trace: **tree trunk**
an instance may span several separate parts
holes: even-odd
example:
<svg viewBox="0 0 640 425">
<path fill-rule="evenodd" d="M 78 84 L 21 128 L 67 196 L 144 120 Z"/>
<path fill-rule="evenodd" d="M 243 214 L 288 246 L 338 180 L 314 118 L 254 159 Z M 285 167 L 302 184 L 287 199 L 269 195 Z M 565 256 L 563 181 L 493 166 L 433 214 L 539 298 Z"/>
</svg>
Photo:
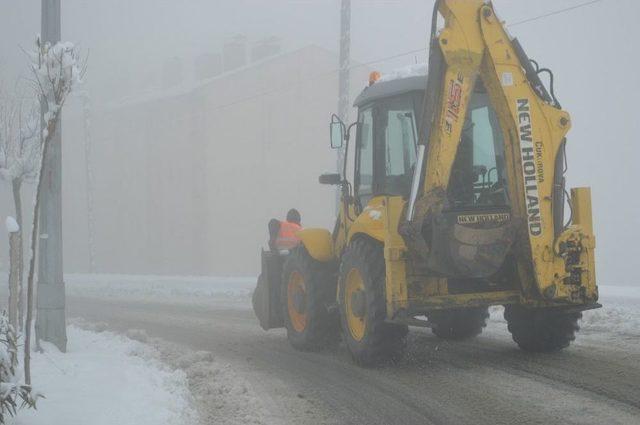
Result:
<svg viewBox="0 0 640 425">
<path fill-rule="evenodd" d="M 39 203 L 39 195 L 42 184 L 42 177 L 39 175 L 34 209 L 33 214 L 31 241 L 29 269 L 27 281 L 27 298 L 26 311 L 25 334 L 24 364 L 25 380 L 25 385 L 31 385 L 30 364 L 31 336 L 31 330 L 33 303 L 33 292 L 35 268 L 35 263 L 38 225 Z M 46 152 L 46 143 L 44 149 Z"/>
<path fill-rule="evenodd" d="M 43 142 L 42 156 L 38 174 L 38 181 L 35 198 L 35 203 L 33 213 L 33 219 L 31 233 L 31 254 L 29 264 L 29 270 L 27 280 L 27 299 L 26 312 L 25 335 L 24 361 L 25 385 L 31 385 L 30 364 L 31 336 L 31 325 L 33 313 L 33 293 L 35 270 L 38 234 L 38 227 L 41 195 L 43 183 L 43 170 L 47 156 L 50 137 L 56 130 L 55 121 L 50 121 L 47 126 L 48 131 L 48 135 Z"/>
<path fill-rule="evenodd" d="M 20 228 L 17 239 L 17 283 L 17 326 L 16 330 L 20 333 L 23 329 L 24 321 L 24 293 L 23 276 L 24 272 L 23 225 L 21 191 L 22 179 L 14 179 L 12 182 L 12 188 L 14 203 L 16 218 L 16 220 Z"/>
<path fill-rule="evenodd" d="M 13 326 L 14 330 L 18 328 L 18 281 L 19 275 L 18 266 L 19 268 L 18 260 L 20 255 L 19 252 L 20 229 L 18 231 L 10 233 L 9 237 L 10 257 L 9 286 L 9 305 L 8 307 L 9 323 Z"/>
</svg>

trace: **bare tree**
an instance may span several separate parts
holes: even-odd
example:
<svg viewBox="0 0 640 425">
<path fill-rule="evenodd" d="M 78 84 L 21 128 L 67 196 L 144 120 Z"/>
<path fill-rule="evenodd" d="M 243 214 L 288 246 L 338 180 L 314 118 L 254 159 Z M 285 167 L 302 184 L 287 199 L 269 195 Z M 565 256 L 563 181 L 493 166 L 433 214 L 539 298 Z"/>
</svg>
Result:
<svg viewBox="0 0 640 425">
<path fill-rule="evenodd" d="M 33 82 L 41 101 L 47 104 L 47 111 L 42 118 L 41 148 L 42 152 L 38 168 L 37 185 L 34 207 L 31 238 L 31 251 L 27 284 L 27 307 L 25 329 L 26 329 L 24 366 L 25 370 L 25 384 L 31 385 L 30 366 L 31 328 L 33 306 L 33 288 L 35 269 L 37 236 L 38 232 L 38 219 L 43 182 L 42 171 L 48 157 L 48 148 L 51 140 L 58 130 L 57 125 L 64 104 L 75 85 L 80 82 L 84 70 L 80 69 L 79 53 L 72 43 L 64 42 L 59 42 L 54 45 L 43 43 L 38 39 L 36 43 L 36 50 L 28 53 L 31 61 L 30 66 L 34 78 Z"/>
<path fill-rule="evenodd" d="M 8 319 L 13 329 L 17 329 L 18 325 L 18 299 L 19 288 L 18 290 L 19 283 L 18 279 L 20 275 L 18 268 L 19 263 L 15 260 L 22 255 L 17 251 L 21 248 L 19 241 L 21 238 L 20 228 L 13 217 L 7 217 L 6 222 L 6 226 L 9 237 L 10 266 L 9 275 L 9 304 L 8 308 L 9 312 Z"/>
<path fill-rule="evenodd" d="M 23 225 L 23 210 L 21 190 L 24 182 L 31 182 L 35 180 L 40 159 L 41 149 L 39 130 L 38 104 L 35 98 L 29 99 L 21 89 L 16 85 L 16 91 L 10 95 L 4 94 L 0 96 L 0 179 L 11 185 L 16 219 L 19 230 L 12 235 L 13 246 L 10 252 L 10 259 L 11 269 L 15 272 L 10 275 L 10 286 L 14 285 L 18 290 L 10 295 L 10 302 L 15 301 L 17 317 L 10 316 L 12 323 L 21 332 L 24 316 L 23 275 L 24 271 L 23 246 L 24 246 L 22 229 Z"/>
</svg>

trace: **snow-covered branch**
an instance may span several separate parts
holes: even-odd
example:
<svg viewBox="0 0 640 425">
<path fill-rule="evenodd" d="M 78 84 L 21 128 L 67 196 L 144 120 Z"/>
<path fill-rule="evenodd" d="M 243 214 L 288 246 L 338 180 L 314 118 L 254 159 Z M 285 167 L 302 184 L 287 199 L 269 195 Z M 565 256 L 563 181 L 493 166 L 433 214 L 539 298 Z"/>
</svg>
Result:
<svg viewBox="0 0 640 425">
<path fill-rule="evenodd" d="M 40 160 L 41 146 L 39 134 L 40 120 L 36 99 L 30 102 L 24 100 L 24 96 L 18 89 L 14 95 L 7 95 L 0 97 L 0 178 L 9 182 L 16 180 L 23 181 L 35 180 Z"/>
<path fill-rule="evenodd" d="M 80 82 L 83 72 L 79 62 L 79 53 L 72 43 L 60 42 L 55 44 L 43 43 L 37 38 L 35 50 L 26 52 L 29 59 L 29 67 L 33 77 L 32 83 L 35 90 L 31 96 L 17 92 L 15 96 L 7 96 L 0 92 L 0 178 L 9 181 L 12 187 L 17 220 L 7 223 L 11 238 L 11 254 L 10 293 L 22 300 L 22 272 L 23 268 L 22 251 L 22 203 L 20 195 L 22 181 L 29 180 L 37 181 L 32 223 L 29 268 L 27 278 L 27 290 L 24 353 L 24 384 L 19 381 L 16 375 L 17 357 L 15 323 L 22 324 L 21 302 L 16 313 L 15 302 L 10 302 L 11 321 L 5 313 L 0 318 L 0 424 L 4 424 L 6 414 L 15 415 L 20 398 L 23 406 L 35 407 L 36 395 L 31 389 L 30 356 L 36 250 L 40 202 L 43 183 L 43 168 L 47 161 L 49 146 L 57 130 L 63 105 L 74 87 Z"/>
<path fill-rule="evenodd" d="M 46 106 L 43 119 L 45 125 L 42 131 L 43 144 L 55 131 L 57 121 L 63 105 L 74 86 L 81 82 L 83 73 L 80 61 L 80 55 L 78 49 L 71 42 L 59 42 L 53 45 L 48 42 L 42 43 L 40 39 L 36 39 L 36 49 L 28 53 L 31 62 L 30 67 L 35 80 L 36 86 L 44 106 Z"/>
</svg>

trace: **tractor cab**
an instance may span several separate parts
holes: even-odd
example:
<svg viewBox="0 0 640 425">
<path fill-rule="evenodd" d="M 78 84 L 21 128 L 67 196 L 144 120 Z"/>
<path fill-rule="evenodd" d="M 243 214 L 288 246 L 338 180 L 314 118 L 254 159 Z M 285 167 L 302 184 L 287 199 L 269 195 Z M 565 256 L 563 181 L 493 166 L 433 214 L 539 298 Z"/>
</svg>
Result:
<svg viewBox="0 0 640 425">
<path fill-rule="evenodd" d="M 423 254 L 418 260 L 419 265 L 427 267 L 429 273 L 451 278 L 484 278 L 494 275 L 502 266 L 513 241 L 513 234 L 506 177 L 504 139 L 498 118 L 480 78 L 470 96 L 469 110 L 465 118 L 463 130 L 442 202 L 419 226 L 420 241 L 416 243 L 414 251 Z M 413 73 L 409 76 L 382 78 L 375 71 L 371 76 L 369 86 L 355 99 L 354 106 L 358 108 L 358 121 L 347 129 L 335 115 L 331 125 L 332 147 L 342 147 L 342 139 L 356 145 L 346 152 L 353 152 L 353 158 L 346 158 L 343 176 L 347 176 L 347 161 L 353 162 L 353 179 L 352 190 L 348 176 L 338 180 L 350 191 L 341 199 L 351 204 L 342 222 L 347 226 L 367 208 L 374 209 L 380 197 L 400 197 L 405 204 L 405 216 L 395 226 L 402 228 L 409 220 L 424 181 L 423 165 L 427 163 L 423 146 L 419 146 L 419 138 L 427 79 L 426 74 Z M 354 126 L 356 130 L 355 140 L 350 140 L 350 131 Z M 412 242 L 411 237 L 404 235 L 408 243 Z M 451 105 L 451 113 L 455 114 L 455 105 Z M 345 228 L 344 234 L 353 233 Z"/>
<path fill-rule="evenodd" d="M 353 126 L 344 131 L 345 125 L 335 117 L 332 123 L 332 148 L 342 147 L 342 140 L 347 137 L 347 143 L 355 143 L 353 163 L 353 197 L 356 213 L 362 211 L 374 196 L 401 196 L 408 200 L 411 190 L 411 186 L 417 160 L 417 144 L 424 99 L 424 90 L 426 83 L 426 74 L 378 81 L 379 73 L 372 73 L 370 84 L 355 100 L 354 105 L 358 110 L 358 118 L 355 124 L 356 132 L 355 140 L 351 141 L 348 134 Z M 350 158 L 345 158 L 346 163 Z"/>
</svg>

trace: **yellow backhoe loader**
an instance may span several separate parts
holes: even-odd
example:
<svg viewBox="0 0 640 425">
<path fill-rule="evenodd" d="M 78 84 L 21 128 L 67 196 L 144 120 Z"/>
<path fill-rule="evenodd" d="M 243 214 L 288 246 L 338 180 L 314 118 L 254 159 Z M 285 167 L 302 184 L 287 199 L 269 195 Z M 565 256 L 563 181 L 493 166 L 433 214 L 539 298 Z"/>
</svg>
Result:
<svg viewBox="0 0 640 425">
<path fill-rule="evenodd" d="M 340 334 L 356 362 L 367 365 L 398 358 L 403 352 L 409 325 L 430 327 L 439 338 L 460 339 L 477 336 L 486 325 L 489 306 L 501 305 L 513 339 L 524 351 L 549 352 L 566 348 L 575 337 L 582 311 L 599 307 L 595 273 L 590 191 L 587 187 L 565 191 L 565 141 L 572 122 L 554 94 L 552 72 L 529 59 L 517 40 L 509 34 L 488 0 L 439 0 L 434 10 L 427 72 L 390 79 L 373 72 L 370 84 L 354 102 L 358 110 L 358 121 L 348 127 L 334 116 L 330 125 L 331 145 L 348 153 L 342 174 L 324 174 L 319 183 L 339 186 L 343 195 L 334 231 L 308 228 L 297 233 L 303 243 L 286 256 L 264 251 L 262 272 L 254 298 L 254 309 L 264 329 L 286 327 L 290 344 L 301 350 L 316 350 L 338 340 Z M 444 28 L 438 29 L 438 14 L 444 19 Z M 549 88 L 543 82 L 543 75 L 549 75 Z M 353 180 L 346 174 L 353 167 Z"/>
</svg>

